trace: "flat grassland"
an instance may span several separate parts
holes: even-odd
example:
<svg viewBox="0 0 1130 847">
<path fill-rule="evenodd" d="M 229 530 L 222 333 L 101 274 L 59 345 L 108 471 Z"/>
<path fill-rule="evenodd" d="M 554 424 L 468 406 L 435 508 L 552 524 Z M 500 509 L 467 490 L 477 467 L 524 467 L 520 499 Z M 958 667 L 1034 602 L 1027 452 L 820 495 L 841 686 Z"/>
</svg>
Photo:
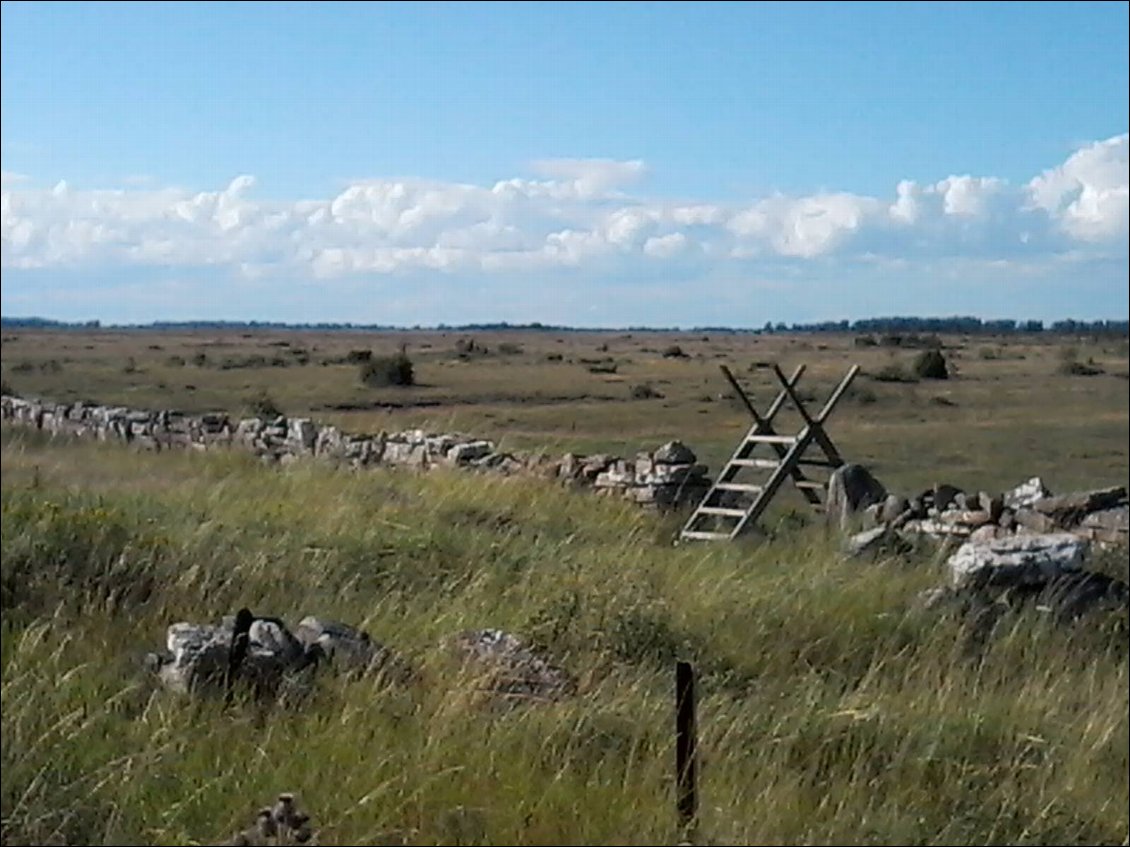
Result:
<svg viewBox="0 0 1130 847">
<path fill-rule="evenodd" d="M 1065 627 L 1034 610 L 1008 612 L 981 647 L 959 621 L 918 607 L 917 593 L 942 581 L 941 555 L 925 550 L 906 558 L 847 562 L 819 527 L 783 524 L 733 544 L 671 546 L 680 520 L 542 481 L 449 471 L 340 471 L 312 461 L 274 469 L 236 452 L 142 454 L 116 444 L 81 443 L 5 427 L 2 444 L 2 839 L 5 844 L 199 844 L 225 840 L 281 791 L 294 791 L 313 817 L 319 844 L 658 844 L 680 839 L 674 815 L 672 666 L 676 656 L 693 659 L 700 675 L 701 817 L 695 844 L 1126 844 L 1130 826 L 1130 672 L 1126 620 L 1105 618 Z M 908 368 L 916 350 L 856 347 L 853 337 L 531 333 L 473 334 L 490 352 L 457 358 L 458 333 L 393 334 L 36 332 L 5 330 L 2 357 L 5 386 L 24 394 L 160 408 L 243 410 L 265 392 L 279 408 L 365 431 L 422 426 L 475 433 L 514 447 L 631 453 L 675 437 L 686 441 L 716 469 L 748 422 L 716 368 L 728 361 L 763 409 L 774 391 L 762 361 L 809 365 L 805 395 L 821 398 L 853 361 L 873 376 L 892 364 Z M 890 487 L 909 492 L 937 481 L 996 490 L 1038 473 L 1056 490 L 1126 481 L 1129 460 L 1126 339 L 944 338 L 955 376 L 947 381 L 885 382 L 862 375 L 829 426 L 846 457 L 869 464 Z M 303 708 L 185 701 L 157 690 L 139 669 L 142 652 L 160 646 L 172 620 L 213 621 L 243 605 L 292 622 L 309 613 L 360 625 L 421 669 L 414 685 L 319 675 L 317 697 Z M 559 703 L 492 709 L 438 645 L 449 634 L 495 626 L 522 636 L 579 677 L 579 695 Z M 361 386 L 356 365 L 331 363 L 360 348 L 390 355 L 406 343 L 420 386 L 376 389 Z M 1098 557 L 1093 566 L 1127 579 L 1125 551 Z M 647 383 L 664 397 L 631 400 L 631 386 Z M 1071 362 L 1105 373 L 1069 376 Z"/>
<path fill-rule="evenodd" d="M 487 333 L 448 332 L 154 331 L 7 331 L 3 333 L 3 381 L 19 392 L 60 400 L 88 400 L 143 408 L 246 413 L 264 394 L 287 415 L 307 415 L 358 433 L 421 427 L 443 431 L 456 430 L 495 440 L 504 449 L 526 448 L 625 455 L 677 437 L 691 446 L 717 471 L 750 421 L 717 367 L 728 363 L 763 412 L 777 392 L 775 377 L 758 363 L 777 362 L 789 374 L 798 363 L 807 365 L 800 392 L 815 410 L 851 364 L 864 370 L 832 418 L 829 429 L 847 460 L 865 463 L 890 487 L 911 490 L 945 480 L 966 488 L 1001 489 L 1035 473 L 1060 489 L 1127 480 L 1130 461 L 1126 338 L 943 336 L 953 379 L 886 383 L 875 378 L 885 370 L 910 371 L 917 350 L 888 346 L 860 347 L 855 335 L 764 335 L 727 333 L 510 331 Z M 414 365 L 417 386 L 373 388 L 361 384 L 357 365 L 344 362 L 351 350 L 391 356 L 404 346 Z M 1091 363 L 1104 372 L 1091 376 L 1071 375 L 1070 366 Z M 786 413 L 778 420 L 781 431 L 799 430 L 798 417 Z M 648 385 L 662 397 L 633 399 L 632 388 Z"/>
</svg>

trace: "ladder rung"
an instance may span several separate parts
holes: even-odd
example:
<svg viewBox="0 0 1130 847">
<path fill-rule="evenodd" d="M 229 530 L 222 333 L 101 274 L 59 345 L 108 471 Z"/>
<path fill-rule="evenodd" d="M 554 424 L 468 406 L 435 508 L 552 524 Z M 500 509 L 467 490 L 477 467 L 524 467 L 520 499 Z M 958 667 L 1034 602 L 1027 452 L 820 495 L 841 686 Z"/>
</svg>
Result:
<svg viewBox="0 0 1130 847">
<path fill-rule="evenodd" d="M 798 439 L 794 436 L 755 434 L 747 437 L 747 443 L 757 443 L 776 444 L 791 445 L 796 443 Z"/>
<path fill-rule="evenodd" d="M 730 462 L 730 465 L 741 467 L 749 467 L 767 469 L 774 469 L 778 467 L 780 462 L 776 460 L 757 458 L 747 458 L 743 459 L 735 459 Z"/>
<path fill-rule="evenodd" d="M 683 531 L 680 538 L 696 540 L 712 540 L 729 539 L 730 533 L 720 533 L 704 531 Z"/>
<path fill-rule="evenodd" d="M 799 489 L 816 490 L 822 490 L 826 488 L 826 484 L 818 481 L 808 480 L 794 481 L 795 487 Z"/>
<path fill-rule="evenodd" d="M 827 459 L 806 459 L 802 458 L 797 461 L 798 466 L 799 465 L 818 467 L 825 467 L 834 468 L 839 467 L 839 464 Z"/>
<path fill-rule="evenodd" d="M 763 486 L 743 483 L 721 482 L 714 485 L 716 490 L 746 492 L 755 493 L 759 493 L 763 490 Z"/>
<path fill-rule="evenodd" d="M 698 510 L 698 514 L 734 517 L 745 517 L 747 510 L 738 508 L 731 508 L 711 506 L 700 506 Z"/>
</svg>

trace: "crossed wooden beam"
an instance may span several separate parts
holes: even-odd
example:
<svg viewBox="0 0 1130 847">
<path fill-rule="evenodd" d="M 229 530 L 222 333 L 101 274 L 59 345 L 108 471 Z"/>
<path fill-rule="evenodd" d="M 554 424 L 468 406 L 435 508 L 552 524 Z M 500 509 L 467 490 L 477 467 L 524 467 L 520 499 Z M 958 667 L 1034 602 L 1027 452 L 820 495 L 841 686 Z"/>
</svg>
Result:
<svg viewBox="0 0 1130 847">
<path fill-rule="evenodd" d="M 752 418 L 753 423 L 712 486 L 691 516 L 680 534 L 681 539 L 709 540 L 736 537 L 760 517 L 784 482 L 788 479 L 815 509 L 823 508 L 822 494 L 827 484 L 809 479 L 802 466 L 814 466 L 835 469 L 845 462 L 823 426 L 859 371 L 859 365 L 853 366 L 835 388 L 819 413 L 813 417 L 796 392 L 796 387 L 807 366 L 800 364 L 788 378 L 775 362 L 771 367 L 782 387 L 764 415 L 759 412 L 727 366 L 722 365 L 721 370 Z M 805 424 L 796 436 L 780 435 L 774 427 L 773 420 L 787 403 L 792 403 Z M 769 478 L 758 485 L 735 480 L 746 468 L 770 470 Z M 763 443 L 771 448 L 776 458 L 753 457 L 752 453 Z M 820 448 L 824 458 L 808 459 L 803 455 L 813 443 Z M 739 507 L 718 499 L 752 497 L 749 503 Z"/>
</svg>

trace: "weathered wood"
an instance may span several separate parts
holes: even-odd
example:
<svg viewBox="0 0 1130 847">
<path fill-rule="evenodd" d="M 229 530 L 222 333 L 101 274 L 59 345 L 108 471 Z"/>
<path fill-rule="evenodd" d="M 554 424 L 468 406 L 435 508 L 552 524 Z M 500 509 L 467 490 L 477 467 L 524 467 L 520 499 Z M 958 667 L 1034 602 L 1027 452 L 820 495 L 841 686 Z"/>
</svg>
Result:
<svg viewBox="0 0 1130 847">
<path fill-rule="evenodd" d="M 783 483 L 789 479 L 814 510 L 821 511 L 825 507 L 820 495 L 826 494 L 826 483 L 808 479 L 800 466 L 835 469 L 843 464 L 843 459 L 824 429 L 824 423 L 860 369 L 854 365 L 836 387 L 818 415 L 811 415 L 794 388 L 805 368 L 800 365 L 789 378 L 775 363 L 771 367 L 782 387 L 766 415 L 760 414 L 728 368 L 723 365 L 721 370 L 755 421 L 681 531 L 680 538 L 706 540 L 721 537 L 734 538 L 761 516 Z M 773 419 L 787 401 L 796 407 L 804 422 L 801 432 L 794 436 L 778 434 L 773 427 Z M 754 484 L 738 481 L 739 473 L 746 468 L 771 470 L 771 474 L 766 482 Z M 755 495 L 752 501 L 738 509 L 731 498 L 714 499 L 729 492 L 747 492 Z M 756 457 L 750 454 L 763 445 L 771 447 L 777 460 Z M 805 451 L 814 444 L 820 448 L 824 458 L 804 458 Z M 718 520 L 739 518 L 734 527 L 718 526 Z"/>
<path fill-rule="evenodd" d="M 693 664 L 683 661 L 677 661 L 676 669 L 676 805 L 679 822 L 685 834 L 694 827 L 697 817 L 697 787 L 696 783 L 697 733 L 695 674 Z"/>
</svg>

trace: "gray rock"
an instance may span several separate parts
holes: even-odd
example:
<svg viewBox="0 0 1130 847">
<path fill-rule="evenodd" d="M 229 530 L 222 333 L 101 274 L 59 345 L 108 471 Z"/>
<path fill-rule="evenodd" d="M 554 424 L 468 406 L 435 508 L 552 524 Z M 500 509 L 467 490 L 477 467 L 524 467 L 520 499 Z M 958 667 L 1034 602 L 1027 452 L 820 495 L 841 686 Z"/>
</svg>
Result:
<svg viewBox="0 0 1130 847">
<path fill-rule="evenodd" d="M 652 460 L 658 464 L 694 464 L 697 460 L 696 454 L 680 441 L 676 440 L 664 444 L 652 453 Z"/>
<path fill-rule="evenodd" d="M 860 532 L 849 537 L 844 545 L 845 553 L 850 557 L 858 557 L 870 551 L 877 551 L 882 545 L 888 534 L 889 529 L 885 526 L 880 526 Z"/>
<path fill-rule="evenodd" d="M 1046 497 L 1036 501 L 1032 507 L 1037 512 L 1055 517 L 1062 522 L 1076 523 L 1086 514 L 1094 511 L 1103 510 L 1125 503 L 1127 498 L 1127 489 L 1123 486 L 1113 486 L 1107 488 L 1078 492 L 1052 497 Z"/>
<path fill-rule="evenodd" d="M 464 631 L 455 636 L 451 643 L 456 654 L 463 660 L 465 667 L 476 675 L 483 686 L 490 692 L 507 698 L 545 700 L 559 700 L 576 692 L 576 681 L 568 672 L 553 665 L 515 636 L 497 629 Z"/>
<path fill-rule="evenodd" d="M 910 508 L 910 503 L 906 498 L 898 495 L 891 494 L 878 506 L 876 517 L 879 522 L 884 523 L 889 523 L 895 520 Z"/>
<path fill-rule="evenodd" d="M 863 466 L 856 464 L 846 464 L 837 469 L 830 477 L 827 492 L 826 515 L 828 522 L 845 530 L 849 525 L 853 516 L 870 505 L 884 501 L 887 496 L 886 488 Z"/>
<path fill-rule="evenodd" d="M 1028 534 L 995 539 L 986 543 L 966 542 L 947 560 L 951 583 L 955 589 L 991 586 L 1023 586 L 1044 585 L 1062 574 L 1080 569 L 1088 550 L 1088 542 L 1068 533 L 1038 535 Z"/>
<path fill-rule="evenodd" d="M 1125 505 L 1093 512 L 1084 517 L 1076 531 L 1096 541 L 1115 544 L 1121 543 L 1125 544 L 1130 534 L 1130 506 Z"/>
<path fill-rule="evenodd" d="M 1018 526 L 1029 532 L 1043 534 L 1054 532 L 1057 528 L 1057 522 L 1050 517 L 1028 508 L 1017 508 L 1013 513 L 1012 521 Z"/>
<path fill-rule="evenodd" d="M 295 636 L 309 654 L 316 650 L 327 659 L 332 667 L 348 672 L 366 673 L 364 672 L 387 673 L 397 682 L 407 682 L 415 677 L 415 673 L 408 663 L 394 654 L 392 650 L 371 638 L 368 633 L 343 623 L 307 616 L 300 621 L 295 631 Z"/>
<path fill-rule="evenodd" d="M 1035 502 L 1051 495 L 1050 490 L 1046 488 L 1041 478 L 1037 476 L 1031 478 L 1025 482 L 1003 493 L 1002 497 L 1004 505 L 1014 509 L 1031 507 Z"/>
<path fill-rule="evenodd" d="M 468 464 L 477 459 L 487 456 L 493 452 L 494 446 L 492 442 L 483 440 L 454 445 L 446 454 L 447 459 L 456 464 Z"/>
<path fill-rule="evenodd" d="M 310 452 L 314 450 L 318 433 L 317 427 L 312 420 L 304 418 L 291 418 L 288 423 L 287 441 L 305 451 Z"/>
</svg>

